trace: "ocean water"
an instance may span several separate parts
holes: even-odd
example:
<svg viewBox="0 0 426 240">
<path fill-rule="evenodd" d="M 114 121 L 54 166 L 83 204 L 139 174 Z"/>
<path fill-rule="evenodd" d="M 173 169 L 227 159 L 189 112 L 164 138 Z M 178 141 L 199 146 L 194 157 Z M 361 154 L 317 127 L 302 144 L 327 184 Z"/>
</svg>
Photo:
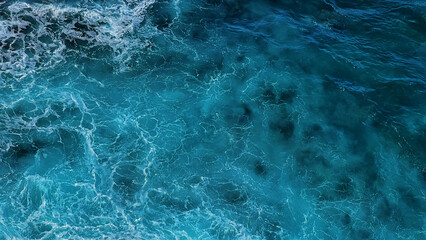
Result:
<svg viewBox="0 0 426 240">
<path fill-rule="evenodd" d="M 0 239 L 361 239 L 426 239 L 426 2 L 419 0 L 146 0 L 1 0 L 0 5 Z"/>
</svg>

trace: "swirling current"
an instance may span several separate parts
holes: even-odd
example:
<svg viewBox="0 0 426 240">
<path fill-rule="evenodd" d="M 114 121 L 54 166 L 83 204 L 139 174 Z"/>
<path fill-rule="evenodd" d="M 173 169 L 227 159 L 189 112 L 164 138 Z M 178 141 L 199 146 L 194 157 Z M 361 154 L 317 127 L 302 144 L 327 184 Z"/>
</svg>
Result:
<svg viewBox="0 0 426 240">
<path fill-rule="evenodd" d="M 426 239 L 426 1 L 416 0 L 47 0 L 0 0 L 0 239 L 380 239 Z"/>
</svg>

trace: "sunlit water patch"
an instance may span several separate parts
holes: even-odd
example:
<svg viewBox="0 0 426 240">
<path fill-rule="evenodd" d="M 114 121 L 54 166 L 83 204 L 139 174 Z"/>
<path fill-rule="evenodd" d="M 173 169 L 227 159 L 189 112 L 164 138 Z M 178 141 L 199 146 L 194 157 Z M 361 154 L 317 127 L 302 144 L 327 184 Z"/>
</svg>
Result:
<svg viewBox="0 0 426 240">
<path fill-rule="evenodd" d="M 259 1 L 207 1 L 149 0 L 77 1 L 0 1 L 0 239 L 425 239 L 426 82 L 426 5 L 420 1 L 385 0 L 375 1 Z"/>
</svg>

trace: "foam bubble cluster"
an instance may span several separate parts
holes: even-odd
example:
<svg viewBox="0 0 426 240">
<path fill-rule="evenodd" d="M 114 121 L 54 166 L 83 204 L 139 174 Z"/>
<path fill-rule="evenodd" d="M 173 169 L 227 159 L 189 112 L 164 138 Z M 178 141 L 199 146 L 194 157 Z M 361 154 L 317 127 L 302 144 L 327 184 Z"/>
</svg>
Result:
<svg viewBox="0 0 426 240">
<path fill-rule="evenodd" d="M 16 2 L 7 6 L 3 3 L 0 21 L 0 45 L 2 52 L 0 67 L 3 76 L 9 74 L 17 78 L 22 77 L 31 72 L 54 66 L 73 54 L 86 56 L 90 52 L 96 52 L 91 57 L 110 57 L 118 65 L 120 70 L 125 70 L 126 63 L 132 56 L 132 51 L 142 49 L 149 44 L 148 39 L 152 34 L 149 29 L 143 22 L 145 18 L 145 11 L 154 1 L 133 2 L 126 4 L 110 4 L 102 5 L 98 3 L 87 3 L 75 6 L 62 4 L 46 3 L 48 4 L 36 3 L 31 4 L 20 2 Z"/>
</svg>

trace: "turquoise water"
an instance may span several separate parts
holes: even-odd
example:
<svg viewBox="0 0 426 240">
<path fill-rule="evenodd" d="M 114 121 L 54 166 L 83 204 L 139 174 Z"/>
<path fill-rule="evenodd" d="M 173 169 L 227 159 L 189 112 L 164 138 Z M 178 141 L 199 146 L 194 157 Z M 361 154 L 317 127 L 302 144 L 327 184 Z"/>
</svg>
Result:
<svg viewBox="0 0 426 240">
<path fill-rule="evenodd" d="M 412 0 L 256 0 L 250 1 L 216 0 L 137 0 L 21 1 L 3 0 L 0 4 L 0 239 L 425 239 L 426 119 L 426 2 Z"/>
</svg>

